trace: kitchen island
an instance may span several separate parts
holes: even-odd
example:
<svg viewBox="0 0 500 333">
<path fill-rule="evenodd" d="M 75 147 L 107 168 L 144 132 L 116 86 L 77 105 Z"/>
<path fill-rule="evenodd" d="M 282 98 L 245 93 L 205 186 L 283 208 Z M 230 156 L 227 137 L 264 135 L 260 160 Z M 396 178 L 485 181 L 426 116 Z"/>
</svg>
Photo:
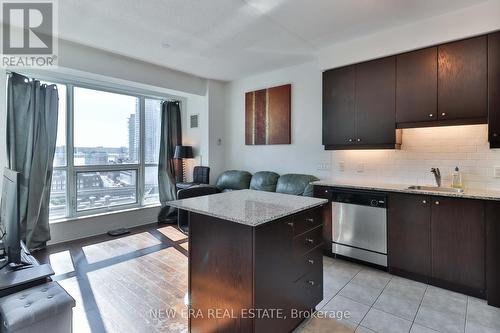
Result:
<svg viewBox="0 0 500 333">
<path fill-rule="evenodd" d="M 242 190 L 169 202 L 170 206 L 189 211 L 189 285 L 190 307 L 189 327 L 191 332 L 291 332 L 323 298 L 322 225 L 322 207 L 328 200 L 251 190 Z"/>
</svg>

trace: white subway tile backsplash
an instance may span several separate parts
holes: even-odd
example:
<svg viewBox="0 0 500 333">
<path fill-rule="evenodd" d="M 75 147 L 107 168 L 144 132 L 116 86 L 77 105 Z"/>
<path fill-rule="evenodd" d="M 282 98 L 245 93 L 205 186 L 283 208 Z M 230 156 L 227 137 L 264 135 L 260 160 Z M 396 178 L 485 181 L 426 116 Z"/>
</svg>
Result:
<svg viewBox="0 0 500 333">
<path fill-rule="evenodd" d="M 403 129 L 403 141 L 401 150 L 380 150 L 338 151 L 332 152 L 332 165 L 339 165 L 340 160 L 344 162 L 344 171 L 340 171 L 339 168 L 333 168 L 332 175 L 333 179 L 341 181 L 413 184 L 422 185 L 434 183 L 434 178 L 430 171 L 430 167 L 440 167 L 443 177 L 443 186 L 449 185 L 451 181 L 451 173 L 457 165 L 463 173 L 463 180 L 466 187 L 473 188 L 500 190 L 500 179 L 494 178 L 494 167 L 500 165 L 500 149 L 489 149 L 487 125 L 472 125 L 470 126 L 460 126 L 408 129 Z M 364 165 L 363 173 L 357 172 L 360 162 Z"/>
</svg>

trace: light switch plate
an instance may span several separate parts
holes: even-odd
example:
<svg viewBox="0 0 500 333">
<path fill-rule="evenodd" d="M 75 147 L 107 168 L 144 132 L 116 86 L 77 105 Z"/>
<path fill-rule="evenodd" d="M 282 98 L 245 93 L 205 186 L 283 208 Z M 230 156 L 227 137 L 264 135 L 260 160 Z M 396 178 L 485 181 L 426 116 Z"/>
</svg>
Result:
<svg viewBox="0 0 500 333">
<path fill-rule="evenodd" d="M 500 178 L 500 166 L 495 166 L 494 169 L 494 177 L 496 178 Z"/>
</svg>

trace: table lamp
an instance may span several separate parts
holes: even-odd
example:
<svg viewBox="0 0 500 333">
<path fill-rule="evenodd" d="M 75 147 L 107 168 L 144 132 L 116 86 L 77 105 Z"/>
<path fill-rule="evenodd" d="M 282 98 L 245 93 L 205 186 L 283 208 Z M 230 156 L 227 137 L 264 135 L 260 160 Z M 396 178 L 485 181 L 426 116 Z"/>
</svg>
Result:
<svg viewBox="0 0 500 333">
<path fill-rule="evenodd" d="M 182 160 L 182 164 L 183 170 L 182 169 L 183 182 L 186 182 L 186 178 L 185 171 L 186 167 L 183 159 L 194 158 L 192 146 L 188 146 L 178 145 L 175 148 L 174 157 L 172 158 L 176 159 L 180 159 Z"/>
</svg>

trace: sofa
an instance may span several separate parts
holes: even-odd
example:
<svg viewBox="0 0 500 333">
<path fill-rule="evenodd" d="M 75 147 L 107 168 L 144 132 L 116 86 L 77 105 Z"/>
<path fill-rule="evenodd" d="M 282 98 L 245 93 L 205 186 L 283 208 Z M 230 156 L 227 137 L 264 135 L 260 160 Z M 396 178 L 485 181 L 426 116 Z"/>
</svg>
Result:
<svg viewBox="0 0 500 333">
<path fill-rule="evenodd" d="M 217 179 L 216 186 L 219 191 L 223 192 L 246 189 L 250 189 L 264 191 L 296 195 L 309 196 L 313 196 L 313 187 L 311 182 L 319 180 L 315 176 L 303 174 L 288 174 L 280 175 L 274 172 L 268 171 L 259 171 L 252 175 L 252 174 L 246 171 L 238 170 L 229 170 L 222 173 Z"/>
</svg>

